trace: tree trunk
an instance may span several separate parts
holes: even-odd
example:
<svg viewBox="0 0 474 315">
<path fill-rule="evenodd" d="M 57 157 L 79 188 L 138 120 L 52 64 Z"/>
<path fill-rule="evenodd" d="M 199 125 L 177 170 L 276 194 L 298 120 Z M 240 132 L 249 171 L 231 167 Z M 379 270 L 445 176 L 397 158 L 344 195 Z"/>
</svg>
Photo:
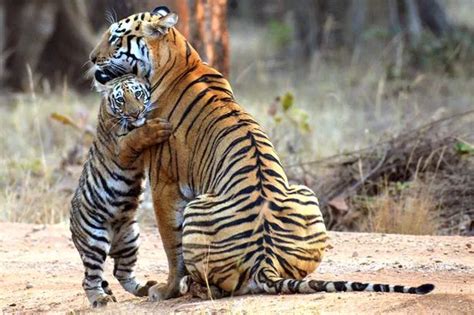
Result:
<svg viewBox="0 0 474 315">
<path fill-rule="evenodd" d="M 227 0 L 188 0 L 190 12 L 189 17 L 189 39 L 194 48 L 197 50 L 203 60 L 221 72 L 225 77 L 229 77 L 229 37 L 227 25 Z"/>
<path fill-rule="evenodd" d="M 405 0 L 404 3 L 405 4 L 406 16 L 407 32 L 409 41 L 411 48 L 416 49 L 418 46 L 421 39 L 422 26 L 417 4 L 416 5 L 415 0 Z"/>
<path fill-rule="evenodd" d="M 0 1 L 0 91 L 4 86 L 5 74 L 4 61 L 5 57 L 4 54 L 7 53 L 5 50 L 6 45 L 5 44 L 6 33 L 5 20 L 5 6 L 4 1 Z"/>
<path fill-rule="evenodd" d="M 363 32 L 366 20 L 367 10 L 367 0 L 352 0 L 346 14 L 346 20 L 345 27 L 346 25 L 345 33 L 345 38 L 344 42 L 348 44 L 353 47 L 358 45 L 361 36 Z"/>
<path fill-rule="evenodd" d="M 62 83 L 66 79 L 76 86 L 89 87 L 90 85 L 84 77 L 85 70 L 83 66 L 88 59 L 88 55 L 94 44 L 94 35 L 88 21 L 85 3 L 83 0 L 66 1 L 58 0 L 27 1 L 22 0 L 6 0 L 5 4 L 6 24 L 6 46 L 10 50 L 5 65 L 6 83 L 12 90 L 29 90 L 31 83 L 35 83 L 40 79 L 46 79 L 55 83 Z M 33 77 L 29 77 L 28 66 Z"/>
<path fill-rule="evenodd" d="M 450 32 L 451 26 L 446 15 L 444 7 L 436 0 L 417 0 L 420 16 L 423 23 L 425 25 L 437 36 L 442 36 Z"/>
</svg>

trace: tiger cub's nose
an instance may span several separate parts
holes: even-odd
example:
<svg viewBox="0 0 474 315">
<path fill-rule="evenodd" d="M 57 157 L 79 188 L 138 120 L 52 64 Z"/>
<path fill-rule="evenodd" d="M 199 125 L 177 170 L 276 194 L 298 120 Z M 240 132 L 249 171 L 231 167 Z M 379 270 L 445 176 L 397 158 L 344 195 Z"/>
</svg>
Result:
<svg viewBox="0 0 474 315">
<path fill-rule="evenodd" d="M 130 112 L 130 116 L 131 116 L 136 119 L 138 119 L 140 115 L 141 111 L 139 110 L 134 111 Z"/>
</svg>

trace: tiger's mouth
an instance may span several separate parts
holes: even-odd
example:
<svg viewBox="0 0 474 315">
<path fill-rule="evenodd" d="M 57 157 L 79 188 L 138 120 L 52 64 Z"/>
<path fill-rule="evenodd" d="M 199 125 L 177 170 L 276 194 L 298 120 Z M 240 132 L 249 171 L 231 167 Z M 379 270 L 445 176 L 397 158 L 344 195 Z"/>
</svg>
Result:
<svg viewBox="0 0 474 315">
<path fill-rule="evenodd" d="M 116 77 L 119 77 L 117 76 L 113 76 L 115 75 L 111 72 L 107 70 L 96 70 L 94 74 L 94 76 L 95 80 L 101 84 L 105 84 Z"/>
<path fill-rule="evenodd" d="M 94 73 L 94 77 L 97 82 L 101 84 L 104 84 L 108 82 L 113 79 L 120 77 L 127 74 L 127 72 L 125 68 L 119 65 L 118 65 L 111 63 L 112 64 L 104 65 L 96 65 L 96 70 Z"/>
</svg>

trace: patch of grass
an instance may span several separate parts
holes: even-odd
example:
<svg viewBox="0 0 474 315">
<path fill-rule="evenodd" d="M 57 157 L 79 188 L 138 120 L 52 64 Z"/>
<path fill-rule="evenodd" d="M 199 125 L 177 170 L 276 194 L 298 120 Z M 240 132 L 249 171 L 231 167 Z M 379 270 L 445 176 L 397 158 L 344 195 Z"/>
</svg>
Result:
<svg viewBox="0 0 474 315">
<path fill-rule="evenodd" d="M 420 235 L 432 235 L 437 234 L 438 228 L 438 224 L 435 215 L 437 211 L 436 204 L 434 197 L 424 185 L 417 182 L 409 183 L 397 183 L 385 188 L 383 193 L 374 197 L 368 197 L 364 198 L 363 202 L 367 210 L 368 215 L 362 225 L 366 231 L 371 232 Z"/>
<path fill-rule="evenodd" d="M 70 198 L 70 194 L 60 190 L 55 182 L 46 177 L 38 177 L 29 172 L 24 172 L 15 181 L 0 192 L 0 220 L 11 222 L 24 222 L 40 224 L 52 224 L 60 222 L 65 222 L 68 216 Z"/>
<path fill-rule="evenodd" d="M 81 134 L 72 128 L 61 124 L 51 119 L 51 114 L 57 112 L 71 116 L 79 126 L 91 123 L 95 118 L 99 103 L 99 98 L 94 96 L 78 97 L 74 92 L 68 91 L 39 95 L 27 94 L 8 96 L 1 96 L 0 103 L 0 221 L 4 221 L 47 224 L 67 221 L 72 188 L 78 181 L 77 175 L 71 176 L 68 171 L 60 171 L 61 161 L 66 154 L 81 138 Z"/>
</svg>

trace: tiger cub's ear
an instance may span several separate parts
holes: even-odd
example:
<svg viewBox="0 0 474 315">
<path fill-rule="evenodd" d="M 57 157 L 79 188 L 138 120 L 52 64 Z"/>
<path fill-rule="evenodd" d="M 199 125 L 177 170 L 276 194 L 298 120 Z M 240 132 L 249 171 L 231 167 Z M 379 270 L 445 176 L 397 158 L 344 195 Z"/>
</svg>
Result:
<svg viewBox="0 0 474 315">
<path fill-rule="evenodd" d="M 114 86 L 110 81 L 104 84 L 99 83 L 96 81 L 94 81 L 94 85 L 97 92 L 98 92 L 104 97 L 106 97 L 110 92 L 113 88 Z"/>
<path fill-rule="evenodd" d="M 168 33 L 169 29 L 173 27 L 177 24 L 178 20 L 178 15 L 175 13 L 170 13 L 164 16 L 158 15 L 152 15 L 151 21 L 144 25 L 144 31 L 146 35 L 151 36 L 162 35 Z"/>
</svg>

